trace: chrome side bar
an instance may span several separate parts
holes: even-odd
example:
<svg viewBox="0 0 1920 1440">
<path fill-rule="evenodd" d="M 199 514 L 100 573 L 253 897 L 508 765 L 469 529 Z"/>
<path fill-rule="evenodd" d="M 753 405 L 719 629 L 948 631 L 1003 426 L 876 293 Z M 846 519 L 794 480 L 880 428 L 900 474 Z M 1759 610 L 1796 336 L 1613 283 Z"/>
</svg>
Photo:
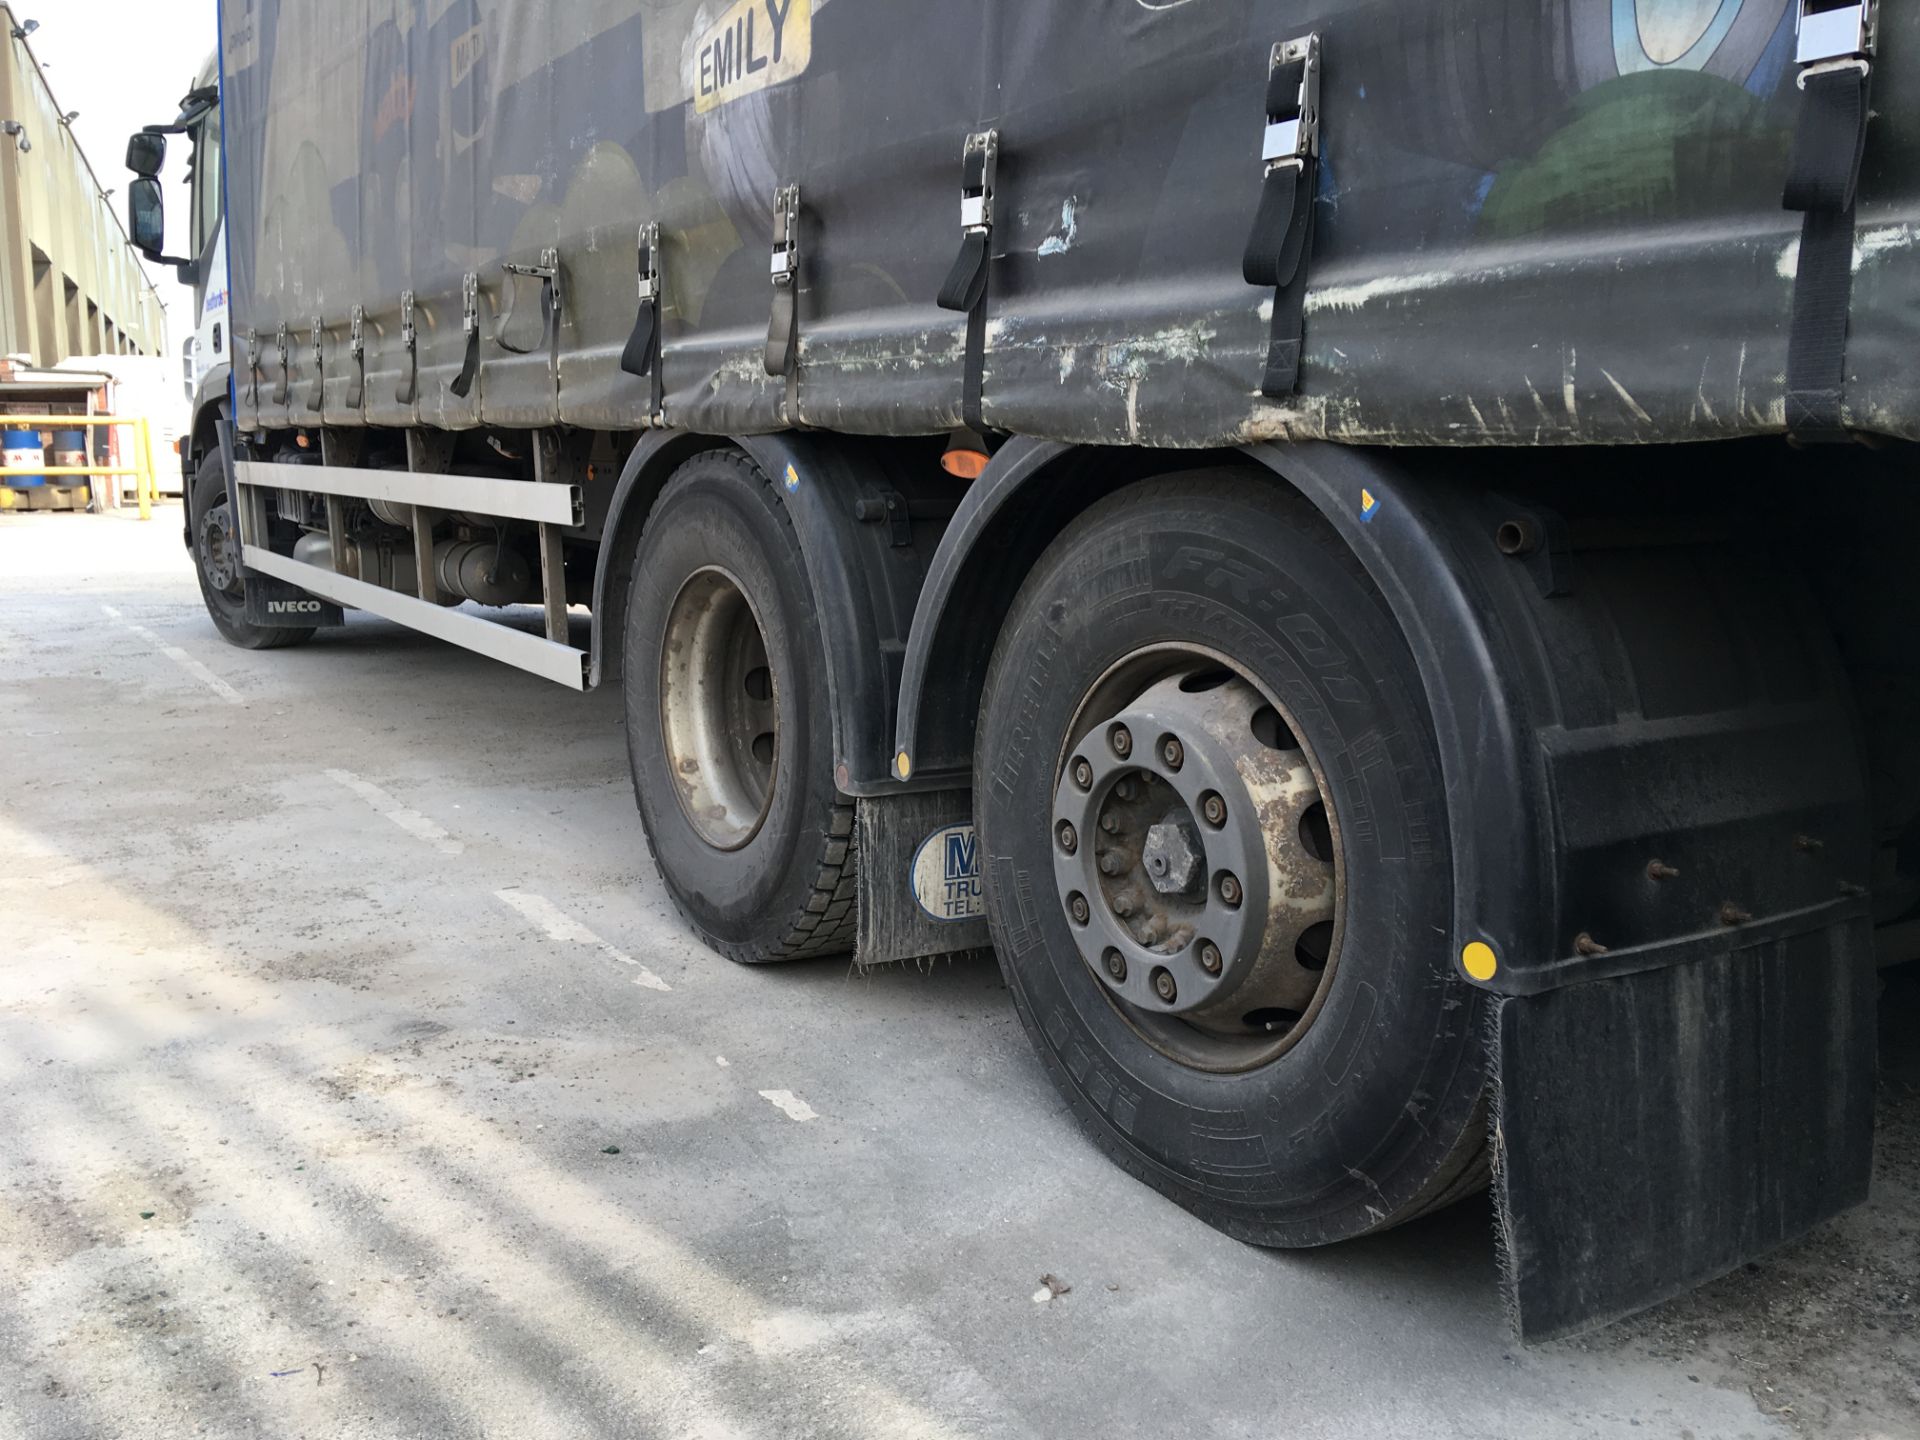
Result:
<svg viewBox="0 0 1920 1440">
<path fill-rule="evenodd" d="M 241 486 L 295 490 L 420 506 L 439 511 L 460 511 L 565 526 L 579 525 L 585 520 L 581 485 L 545 483 L 413 470 L 390 470 L 238 460 L 234 469 Z"/>
<path fill-rule="evenodd" d="M 590 653 L 474 615 L 444 608 L 391 589 L 377 586 L 287 557 L 252 543 L 243 546 L 242 561 L 246 568 L 284 581 L 321 598 L 346 607 L 357 608 L 573 689 L 586 690 Z M 316 467 L 288 466 L 282 468 L 306 474 Z"/>
</svg>

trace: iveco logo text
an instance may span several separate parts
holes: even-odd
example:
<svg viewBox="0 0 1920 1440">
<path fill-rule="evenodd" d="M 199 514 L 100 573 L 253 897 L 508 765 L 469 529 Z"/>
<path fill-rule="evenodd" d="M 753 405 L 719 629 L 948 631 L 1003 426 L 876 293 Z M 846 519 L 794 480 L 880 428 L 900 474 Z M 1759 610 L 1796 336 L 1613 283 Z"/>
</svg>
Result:
<svg viewBox="0 0 1920 1440">
<path fill-rule="evenodd" d="M 309 599 L 301 600 L 268 600 L 267 608 L 268 614 L 314 614 L 320 612 L 323 607 L 322 602 Z"/>
</svg>

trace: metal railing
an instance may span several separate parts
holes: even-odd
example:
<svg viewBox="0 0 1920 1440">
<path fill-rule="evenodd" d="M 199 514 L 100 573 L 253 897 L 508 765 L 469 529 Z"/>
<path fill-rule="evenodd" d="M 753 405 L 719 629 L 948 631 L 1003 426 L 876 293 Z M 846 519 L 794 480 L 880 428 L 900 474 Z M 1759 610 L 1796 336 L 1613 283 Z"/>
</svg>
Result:
<svg viewBox="0 0 1920 1440">
<path fill-rule="evenodd" d="M 0 483 L 11 477 L 104 477 L 135 476 L 140 520 L 150 519 L 152 503 L 158 494 L 157 477 L 150 421 L 144 416 L 132 417 L 105 415 L 0 415 L 0 427 L 17 426 L 33 429 L 68 429 L 80 427 L 123 426 L 132 428 L 135 464 L 119 466 L 60 466 L 0 467 Z"/>
</svg>

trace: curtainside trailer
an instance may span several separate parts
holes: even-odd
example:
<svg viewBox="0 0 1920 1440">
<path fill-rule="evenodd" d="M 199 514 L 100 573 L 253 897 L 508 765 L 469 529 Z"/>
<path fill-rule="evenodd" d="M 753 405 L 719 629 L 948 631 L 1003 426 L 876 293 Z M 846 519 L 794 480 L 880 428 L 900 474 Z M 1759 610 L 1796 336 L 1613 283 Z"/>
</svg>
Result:
<svg viewBox="0 0 1920 1440">
<path fill-rule="evenodd" d="M 866 0 L 227 0 L 217 51 L 175 118 L 132 137 L 131 229 L 150 256 L 168 259 L 159 181 L 170 136 L 191 147 L 191 235 L 178 262 L 201 302 L 185 535 L 214 625 L 235 645 L 293 645 L 359 608 L 572 688 L 621 687 L 635 792 L 657 869 L 688 922 L 723 956 L 749 964 L 848 951 L 863 965 L 992 943 L 1040 1061 L 1091 1138 L 1125 1170 L 1250 1244 L 1318 1246 L 1397 1224 L 1492 1184 L 1511 1313 L 1528 1339 L 1617 1317 L 1733 1267 L 1862 1199 L 1871 1165 L 1876 965 L 1920 951 L 1920 588 L 1912 564 L 1920 419 L 1920 20 L 1903 0 L 966 0 L 936 8 Z"/>
</svg>

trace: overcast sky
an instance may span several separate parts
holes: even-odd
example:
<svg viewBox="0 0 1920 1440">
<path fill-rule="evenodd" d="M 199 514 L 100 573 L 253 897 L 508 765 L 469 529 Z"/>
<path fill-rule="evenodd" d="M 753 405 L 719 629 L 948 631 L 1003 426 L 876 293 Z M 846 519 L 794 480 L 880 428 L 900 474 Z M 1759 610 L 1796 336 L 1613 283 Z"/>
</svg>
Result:
<svg viewBox="0 0 1920 1440">
<path fill-rule="evenodd" d="M 216 45 L 216 0 L 8 0 L 18 18 L 41 22 L 28 42 L 62 111 L 80 111 L 72 128 L 102 187 L 115 191 L 110 202 L 124 222 L 127 173 L 123 164 L 127 136 L 146 122 L 171 122 L 199 67 Z M 192 293 L 177 283 L 170 268 L 148 267 L 167 309 L 169 353 L 177 353 L 193 324 Z M 185 234 L 187 211 L 184 191 L 176 188 L 186 169 L 185 147 L 181 146 L 167 158 L 169 241 Z"/>
</svg>

